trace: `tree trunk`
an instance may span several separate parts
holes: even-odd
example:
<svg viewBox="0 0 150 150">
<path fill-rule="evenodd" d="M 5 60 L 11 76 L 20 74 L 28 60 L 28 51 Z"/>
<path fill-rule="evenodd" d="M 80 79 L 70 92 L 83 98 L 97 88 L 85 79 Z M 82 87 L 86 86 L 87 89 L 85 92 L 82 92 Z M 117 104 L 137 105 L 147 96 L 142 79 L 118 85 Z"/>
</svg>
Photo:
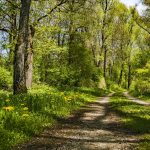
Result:
<svg viewBox="0 0 150 150">
<path fill-rule="evenodd" d="M 74 38 L 73 27 L 73 22 L 71 19 L 69 29 L 69 44 L 68 42 L 69 48 L 69 52 L 68 50 L 69 55 L 68 58 L 69 56 L 68 63 L 70 66 L 73 62 L 73 58 L 72 53 Z"/>
<path fill-rule="evenodd" d="M 61 46 L 61 32 L 58 32 L 58 46 Z"/>
<path fill-rule="evenodd" d="M 106 81 L 106 70 L 107 58 L 107 51 L 105 47 L 104 50 L 104 77 Z"/>
<path fill-rule="evenodd" d="M 21 0 L 21 8 L 20 12 L 19 27 L 17 43 L 15 47 L 14 60 L 14 81 L 13 86 L 14 94 L 27 93 L 27 90 L 25 78 L 25 55 L 27 52 L 29 40 L 29 14 L 30 10 L 31 0 Z"/>
<path fill-rule="evenodd" d="M 118 83 L 118 85 L 121 85 L 122 81 L 123 72 L 124 66 L 124 64 L 122 64 L 121 67 L 120 75 Z"/>
<path fill-rule="evenodd" d="M 30 26 L 29 30 L 28 43 L 28 47 L 27 52 L 25 56 L 25 77 L 26 85 L 27 89 L 31 89 L 32 85 L 32 81 L 33 69 L 33 39 L 35 34 L 35 30 L 33 26 Z"/>
<path fill-rule="evenodd" d="M 63 34 L 62 41 L 62 42 L 61 46 L 64 47 L 65 41 L 65 34 Z"/>
<path fill-rule="evenodd" d="M 128 90 L 130 88 L 131 82 L 131 65 L 129 63 L 128 68 Z"/>
</svg>

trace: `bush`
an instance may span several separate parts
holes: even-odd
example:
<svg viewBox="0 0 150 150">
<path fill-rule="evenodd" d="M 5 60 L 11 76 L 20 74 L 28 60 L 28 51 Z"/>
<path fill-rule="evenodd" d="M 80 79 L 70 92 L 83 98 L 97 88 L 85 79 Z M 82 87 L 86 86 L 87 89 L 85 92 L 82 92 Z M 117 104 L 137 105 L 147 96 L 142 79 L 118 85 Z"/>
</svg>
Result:
<svg viewBox="0 0 150 150">
<path fill-rule="evenodd" d="M 0 88 L 4 89 L 8 89 L 12 84 L 12 77 L 9 71 L 8 72 L 5 68 L 1 67 L 0 68 Z"/>
<path fill-rule="evenodd" d="M 138 80 L 135 84 L 135 85 L 134 89 L 135 87 L 135 92 L 140 94 L 143 95 L 150 95 L 150 83 L 147 81 Z"/>
</svg>

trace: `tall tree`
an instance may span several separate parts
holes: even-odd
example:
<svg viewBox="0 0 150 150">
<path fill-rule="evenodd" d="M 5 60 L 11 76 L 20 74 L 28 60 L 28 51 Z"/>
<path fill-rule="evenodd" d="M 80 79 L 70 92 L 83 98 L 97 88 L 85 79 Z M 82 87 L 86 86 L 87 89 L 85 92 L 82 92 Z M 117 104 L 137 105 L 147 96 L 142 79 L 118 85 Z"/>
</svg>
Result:
<svg viewBox="0 0 150 150">
<path fill-rule="evenodd" d="M 28 48 L 29 40 L 29 16 L 30 12 L 31 0 L 25 0 L 27 1 L 21 0 L 20 17 L 19 22 L 19 26 L 17 42 L 15 49 L 14 56 L 14 90 L 14 94 L 26 93 L 27 91 L 25 75 L 25 68 Z"/>
</svg>

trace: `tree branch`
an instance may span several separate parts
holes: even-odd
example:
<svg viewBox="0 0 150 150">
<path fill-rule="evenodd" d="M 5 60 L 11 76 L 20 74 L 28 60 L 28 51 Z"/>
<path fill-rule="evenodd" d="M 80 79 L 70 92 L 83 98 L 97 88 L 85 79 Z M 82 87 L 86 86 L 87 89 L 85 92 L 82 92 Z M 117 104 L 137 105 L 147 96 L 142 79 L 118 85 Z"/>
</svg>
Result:
<svg viewBox="0 0 150 150">
<path fill-rule="evenodd" d="M 12 2 L 10 0 L 6 0 L 7 2 L 11 4 L 14 8 L 20 9 L 20 8 L 16 3 L 16 5 Z"/>
<path fill-rule="evenodd" d="M 144 30 L 149 34 L 150 34 L 150 30 L 148 30 L 148 29 L 144 27 L 139 23 L 135 20 L 136 24 L 141 28 Z"/>
<path fill-rule="evenodd" d="M 56 9 L 63 4 L 67 2 L 67 0 L 63 0 L 55 6 L 45 15 L 44 15 L 37 19 L 37 22 L 39 22 L 43 19 L 47 17 Z"/>
<path fill-rule="evenodd" d="M 0 31 L 7 32 L 5 33 L 9 33 L 9 30 L 8 30 L 4 28 L 0 28 Z"/>
</svg>

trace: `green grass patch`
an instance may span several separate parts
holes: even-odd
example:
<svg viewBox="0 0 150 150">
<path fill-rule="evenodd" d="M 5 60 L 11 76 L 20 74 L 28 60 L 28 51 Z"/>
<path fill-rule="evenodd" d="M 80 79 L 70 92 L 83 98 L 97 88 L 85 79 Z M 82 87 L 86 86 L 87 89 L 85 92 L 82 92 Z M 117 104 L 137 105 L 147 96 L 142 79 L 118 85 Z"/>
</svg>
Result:
<svg viewBox="0 0 150 150">
<path fill-rule="evenodd" d="M 77 109 L 89 102 L 93 101 L 99 96 L 104 95 L 107 91 L 97 89 L 79 88 L 75 88 L 71 89 L 67 88 L 65 89 L 61 89 L 45 86 L 46 85 L 38 86 L 36 85 L 28 94 L 16 95 L 15 96 L 8 92 L 4 91 L 0 91 L 0 145 L 0 149 L 4 150 L 8 150 L 10 149 L 19 143 L 21 143 L 26 140 L 30 139 L 33 135 L 38 134 L 43 131 L 43 129 L 52 125 L 57 122 L 57 118 L 63 117 L 67 117 L 72 111 Z"/>
<path fill-rule="evenodd" d="M 121 93 L 116 93 L 111 99 L 110 106 L 112 109 L 113 110 L 117 112 L 122 118 L 122 123 L 123 127 L 127 129 L 132 132 L 139 134 L 145 142 L 143 142 L 139 145 L 139 149 L 142 149 L 143 147 L 146 149 L 148 149 L 150 146 L 150 107 L 148 106 L 143 106 L 127 100 Z"/>
<path fill-rule="evenodd" d="M 150 94 L 148 93 L 146 94 L 142 94 L 136 91 L 130 91 L 130 94 L 135 97 L 141 100 L 148 102 L 150 102 Z"/>
</svg>

